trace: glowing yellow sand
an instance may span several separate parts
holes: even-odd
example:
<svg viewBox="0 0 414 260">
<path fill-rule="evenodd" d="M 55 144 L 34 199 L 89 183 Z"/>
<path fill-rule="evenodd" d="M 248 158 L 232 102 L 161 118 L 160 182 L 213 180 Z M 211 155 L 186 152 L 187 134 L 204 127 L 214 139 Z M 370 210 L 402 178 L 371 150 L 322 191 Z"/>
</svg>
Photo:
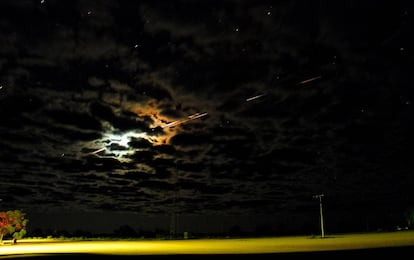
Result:
<svg viewBox="0 0 414 260">
<path fill-rule="evenodd" d="M 149 240 L 127 241 L 75 241 L 41 240 L 25 239 L 21 240 L 16 244 L 4 244 L 0 246 L 0 255 L 11 255 L 55 253 L 81 253 L 104 254 L 133 255 L 155 255 L 178 254 L 239 254 L 262 253 L 301 252 L 358 249 L 403 246 L 414 246 L 414 231 L 364 234 L 351 234 L 331 235 L 324 238 L 317 237 L 301 236 L 262 238 L 230 239 L 199 239 L 177 240 Z"/>
</svg>

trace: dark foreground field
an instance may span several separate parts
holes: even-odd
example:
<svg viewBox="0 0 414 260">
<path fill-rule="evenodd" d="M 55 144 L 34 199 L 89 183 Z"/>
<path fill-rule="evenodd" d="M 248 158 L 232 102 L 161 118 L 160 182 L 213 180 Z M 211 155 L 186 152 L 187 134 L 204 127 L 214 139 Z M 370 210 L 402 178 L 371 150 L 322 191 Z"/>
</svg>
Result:
<svg viewBox="0 0 414 260">
<path fill-rule="evenodd" d="M 0 258 L 39 259 L 78 259 L 82 258 L 115 259 L 138 259 L 142 260 L 149 259 L 175 259 L 179 260 L 196 259 L 227 259 L 231 257 L 256 260 L 265 259 L 294 259 L 312 257 L 325 259 L 359 257 L 378 257 L 385 258 L 406 257 L 414 254 L 414 231 L 364 234 L 350 234 L 330 236 L 323 238 L 308 237 L 304 236 L 292 237 L 254 238 L 222 239 L 157 240 L 119 241 L 70 241 L 48 240 L 23 240 L 16 245 L 8 244 L 0 246 Z"/>
</svg>

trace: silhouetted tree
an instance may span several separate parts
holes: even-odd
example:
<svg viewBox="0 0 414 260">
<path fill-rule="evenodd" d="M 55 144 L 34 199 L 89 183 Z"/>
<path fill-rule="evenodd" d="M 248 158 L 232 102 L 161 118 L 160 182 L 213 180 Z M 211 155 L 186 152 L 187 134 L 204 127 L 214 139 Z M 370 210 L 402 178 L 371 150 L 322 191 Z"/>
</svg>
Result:
<svg viewBox="0 0 414 260">
<path fill-rule="evenodd" d="M 44 237 L 46 236 L 44 232 L 41 228 L 36 228 L 33 230 L 31 230 L 29 234 L 28 235 L 28 236 L 35 237 Z"/>
<path fill-rule="evenodd" d="M 79 230 L 75 230 L 75 233 L 74 231 L 73 236 L 78 237 L 90 237 L 92 236 L 91 232 L 82 230 L 77 229 Z"/>
<path fill-rule="evenodd" d="M 135 237 L 137 236 L 137 232 L 131 227 L 128 225 L 123 225 L 118 228 L 119 229 L 114 230 L 114 234 L 119 237 L 125 238 L 128 237 Z"/>
<path fill-rule="evenodd" d="M 272 225 L 268 223 L 264 223 L 266 224 L 260 224 L 256 226 L 256 230 L 255 231 L 256 235 L 260 236 L 267 235 L 271 235 L 273 231 Z"/>
<path fill-rule="evenodd" d="M 230 227 L 229 231 L 229 235 L 234 236 L 240 236 L 242 232 L 241 229 L 242 228 L 238 225 L 234 225 Z"/>
</svg>

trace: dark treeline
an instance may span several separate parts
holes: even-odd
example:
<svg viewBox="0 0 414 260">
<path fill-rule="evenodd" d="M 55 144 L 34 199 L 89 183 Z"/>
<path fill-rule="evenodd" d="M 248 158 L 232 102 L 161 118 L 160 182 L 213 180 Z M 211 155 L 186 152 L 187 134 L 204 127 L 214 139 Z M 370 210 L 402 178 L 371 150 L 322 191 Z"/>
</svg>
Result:
<svg viewBox="0 0 414 260">
<path fill-rule="evenodd" d="M 28 230 L 27 237 L 41 237 L 45 238 L 49 237 L 56 238 L 106 238 L 137 239 L 180 239 L 203 238 L 211 238 L 215 237 L 219 238 L 234 237 L 261 237 L 278 236 L 299 235 L 320 236 L 320 227 L 315 225 L 307 225 L 292 227 L 288 227 L 284 225 L 279 225 L 275 227 L 270 224 L 264 224 L 256 226 L 255 230 L 251 231 L 243 230 L 242 226 L 236 225 L 230 226 L 226 231 L 218 232 L 205 232 L 201 233 L 191 232 L 173 232 L 169 230 L 161 229 L 149 230 L 135 229 L 125 223 L 109 233 L 94 233 L 80 229 L 71 232 L 66 230 L 56 229 L 45 229 L 37 228 Z M 344 233 L 374 232 L 391 231 L 397 231 L 402 229 L 406 229 L 409 227 L 397 226 L 371 226 L 368 225 L 351 228 L 346 226 L 341 229 L 335 228 L 337 229 L 328 228 L 325 234 Z"/>
</svg>

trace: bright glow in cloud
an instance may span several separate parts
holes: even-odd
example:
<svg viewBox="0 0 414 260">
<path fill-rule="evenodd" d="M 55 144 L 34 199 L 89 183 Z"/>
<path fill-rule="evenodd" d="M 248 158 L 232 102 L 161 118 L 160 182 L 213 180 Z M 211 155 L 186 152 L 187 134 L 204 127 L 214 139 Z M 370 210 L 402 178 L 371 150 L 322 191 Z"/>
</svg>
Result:
<svg viewBox="0 0 414 260">
<path fill-rule="evenodd" d="M 128 144 L 130 140 L 130 135 L 129 137 L 130 132 L 122 135 L 110 134 L 105 134 L 108 136 L 109 140 L 111 140 L 109 144 L 110 145 L 114 143 L 118 144 L 119 145 L 124 147 L 128 147 Z M 144 137 L 147 135 L 141 135 Z"/>
<path fill-rule="evenodd" d="M 150 126 L 151 128 L 162 127 L 165 134 L 160 136 L 149 138 L 148 136 L 144 137 L 152 143 L 156 145 L 165 144 L 169 144 L 172 137 L 177 134 L 178 130 L 175 126 L 185 123 L 189 121 L 203 117 L 209 115 L 206 112 L 202 113 L 196 113 L 188 116 L 187 118 L 177 120 L 175 117 L 174 119 L 161 115 L 161 110 L 157 106 L 156 101 L 150 101 L 143 105 L 134 105 L 129 109 L 139 117 L 150 117 L 153 122 Z"/>
<path fill-rule="evenodd" d="M 139 117 L 150 117 L 153 123 L 150 126 L 151 128 L 162 127 L 168 122 L 174 121 L 175 119 L 168 118 L 168 117 L 161 115 L 161 111 L 158 107 L 157 103 L 153 100 L 154 101 L 149 101 L 145 104 L 136 104 L 131 107 L 130 111 L 134 113 Z M 177 132 L 177 128 L 166 128 L 164 131 L 164 135 L 150 138 L 145 138 L 155 145 L 165 144 L 169 144 L 170 140 Z"/>
<path fill-rule="evenodd" d="M 95 146 L 98 145 L 98 149 L 91 153 L 103 158 L 108 157 L 115 157 L 122 161 L 130 161 L 130 159 L 126 159 L 127 156 L 133 154 L 137 149 L 132 150 L 128 144 L 132 138 L 143 138 L 151 142 L 154 142 L 153 138 L 149 137 L 146 133 L 141 133 L 143 132 L 138 133 L 134 131 L 130 131 L 122 134 L 115 134 L 112 132 L 105 133 L 102 138 L 94 143 Z M 117 145 L 114 150 L 113 146 L 114 144 Z"/>
</svg>

